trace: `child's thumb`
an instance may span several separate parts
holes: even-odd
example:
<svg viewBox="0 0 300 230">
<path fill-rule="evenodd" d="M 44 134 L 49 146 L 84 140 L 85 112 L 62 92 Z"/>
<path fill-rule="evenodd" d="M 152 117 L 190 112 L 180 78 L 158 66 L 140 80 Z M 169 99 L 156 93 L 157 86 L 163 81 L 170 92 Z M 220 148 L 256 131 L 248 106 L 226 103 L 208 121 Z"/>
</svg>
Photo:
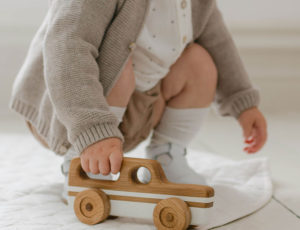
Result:
<svg viewBox="0 0 300 230">
<path fill-rule="evenodd" d="M 252 135 L 253 126 L 251 122 L 247 122 L 243 124 L 242 125 L 244 138 L 247 139 L 249 139 Z"/>
</svg>

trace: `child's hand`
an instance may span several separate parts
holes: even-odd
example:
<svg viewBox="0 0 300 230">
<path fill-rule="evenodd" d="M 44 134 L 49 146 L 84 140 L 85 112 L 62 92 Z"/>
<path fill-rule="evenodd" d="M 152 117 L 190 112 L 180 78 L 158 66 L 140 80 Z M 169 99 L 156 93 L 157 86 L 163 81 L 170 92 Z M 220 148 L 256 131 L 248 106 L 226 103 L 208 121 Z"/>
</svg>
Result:
<svg viewBox="0 0 300 230">
<path fill-rule="evenodd" d="M 240 115 L 238 119 L 241 126 L 242 127 L 245 140 L 245 142 L 248 146 L 244 148 L 244 151 L 250 154 L 250 153 L 254 153 L 261 149 L 265 143 L 267 138 L 267 126 L 266 121 L 264 117 L 260 111 L 255 107 L 250 109 L 246 110 Z"/>
<path fill-rule="evenodd" d="M 122 145 L 122 141 L 118 138 L 107 138 L 93 144 L 86 148 L 82 153 L 80 157 L 81 159 L 81 166 L 85 172 L 90 172 L 94 174 L 98 174 L 100 173 L 107 176 L 110 172 L 114 174 L 118 173 L 120 171 L 123 155 Z"/>
</svg>

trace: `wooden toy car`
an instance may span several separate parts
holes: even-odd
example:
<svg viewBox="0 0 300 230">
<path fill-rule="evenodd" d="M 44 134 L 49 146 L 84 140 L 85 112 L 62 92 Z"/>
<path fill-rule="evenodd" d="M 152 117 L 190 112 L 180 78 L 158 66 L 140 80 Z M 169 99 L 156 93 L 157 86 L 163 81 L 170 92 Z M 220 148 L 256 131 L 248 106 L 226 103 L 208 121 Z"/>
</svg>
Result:
<svg viewBox="0 0 300 230">
<path fill-rule="evenodd" d="M 116 216 L 152 219 L 157 229 L 172 229 L 177 230 L 186 229 L 190 225 L 203 225 L 206 221 L 206 213 L 210 210 L 213 205 L 213 201 L 214 191 L 212 187 L 199 185 L 185 184 L 176 184 L 168 181 L 161 166 L 156 160 L 152 160 L 135 158 L 124 158 L 118 180 L 104 180 L 92 179 L 88 177 L 81 167 L 80 158 L 74 158 L 71 163 L 69 172 L 68 195 L 69 204 L 73 203 L 73 207 L 76 215 L 81 222 L 92 225 L 99 223 L 105 220 L 109 215 Z M 151 172 L 151 179 L 149 183 L 145 184 L 141 183 L 137 177 L 137 172 L 140 167 L 145 167 Z"/>
</svg>

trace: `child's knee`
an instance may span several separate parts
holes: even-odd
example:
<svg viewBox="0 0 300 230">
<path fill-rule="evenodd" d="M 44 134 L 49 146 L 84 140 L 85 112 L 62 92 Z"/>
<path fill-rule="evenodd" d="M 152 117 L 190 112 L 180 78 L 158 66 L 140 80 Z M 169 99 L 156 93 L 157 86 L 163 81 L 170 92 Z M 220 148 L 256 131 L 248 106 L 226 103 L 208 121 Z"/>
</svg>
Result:
<svg viewBox="0 0 300 230">
<path fill-rule="evenodd" d="M 186 87 L 192 96 L 193 95 L 197 98 L 201 98 L 201 106 L 208 106 L 214 101 L 217 84 L 217 75 L 218 75 L 216 66 L 213 60 L 210 55 L 203 47 L 199 45 L 194 43 L 187 49 L 191 49 L 187 52 L 189 52 L 188 62 L 190 66 L 190 70 L 188 75 Z"/>
<path fill-rule="evenodd" d="M 187 49 L 191 49 L 187 52 L 191 52 L 189 54 L 189 62 L 191 66 L 190 71 L 189 77 L 188 81 L 190 81 L 192 85 L 196 86 L 205 85 L 206 88 L 210 88 L 211 90 L 215 90 L 217 82 L 218 72 L 217 73 L 217 68 L 212 58 L 206 49 L 205 49 L 201 46 L 195 43 L 194 43 Z"/>
<path fill-rule="evenodd" d="M 207 50 L 203 47 L 200 45 L 196 43 L 193 43 L 188 46 L 186 51 L 190 61 L 195 67 L 199 71 L 205 72 L 210 78 L 216 79 L 217 77 L 217 68 L 211 56 Z"/>
</svg>

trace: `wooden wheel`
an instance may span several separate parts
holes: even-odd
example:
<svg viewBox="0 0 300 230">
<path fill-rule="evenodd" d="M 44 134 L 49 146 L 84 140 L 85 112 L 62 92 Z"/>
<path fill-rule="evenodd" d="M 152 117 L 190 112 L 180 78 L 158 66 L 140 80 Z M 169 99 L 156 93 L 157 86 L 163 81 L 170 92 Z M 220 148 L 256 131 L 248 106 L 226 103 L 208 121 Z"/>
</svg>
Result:
<svg viewBox="0 0 300 230">
<path fill-rule="evenodd" d="M 187 229 L 191 221 L 191 213 L 189 208 L 187 204 L 182 200 L 178 198 L 167 198 L 169 199 L 162 200 L 157 204 L 154 210 L 153 215 L 153 219 L 154 223 L 158 230 L 183 230 Z"/>
<path fill-rule="evenodd" d="M 110 203 L 108 198 L 106 194 L 100 190 L 86 190 L 77 194 L 74 203 L 74 211 L 78 219 L 82 222 L 86 224 L 93 225 L 103 221 L 107 218 L 110 212 Z"/>
</svg>

